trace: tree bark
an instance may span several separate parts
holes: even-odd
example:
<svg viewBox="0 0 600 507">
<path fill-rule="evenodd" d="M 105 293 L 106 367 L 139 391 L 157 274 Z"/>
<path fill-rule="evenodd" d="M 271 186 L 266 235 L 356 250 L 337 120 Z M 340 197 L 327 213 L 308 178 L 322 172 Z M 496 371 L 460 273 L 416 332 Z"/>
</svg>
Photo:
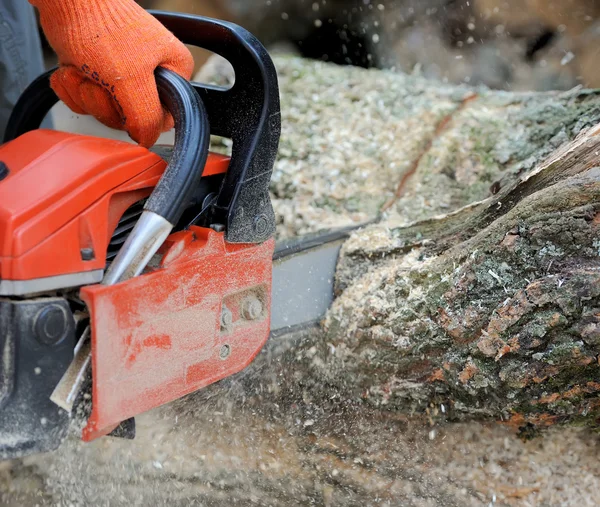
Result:
<svg viewBox="0 0 600 507">
<path fill-rule="evenodd" d="M 600 388 L 598 360 L 600 335 L 600 168 L 595 166 L 599 147 L 598 129 L 590 129 L 547 160 L 514 180 L 495 196 L 444 215 L 402 227 L 390 227 L 384 223 L 356 234 L 346 245 L 338 269 L 338 298 L 326 320 L 327 340 L 334 352 L 328 355 L 327 372 L 345 386 L 350 386 L 354 397 L 404 412 L 422 412 L 443 403 L 448 409 L 444 417 L 455 419 L 486 417 L 507 421 L 525 431 L 558 423 L 576 423 L 597 427 Z"/>
<path fill-rule="evenodd" d="M 600 168 L 596 166 L 600 147 L 600 92 L 575 90 L 568 93 L 512 94 L 441 85 L 415 77 L 278 58 L 282 94 L 283 136 L 271 188 L 282 238 L 342 225 L 378 221 L 351 236 L 343 249 L 336 278 L 336 300 L 321 328 L 272 340 L 245 372 L 138 418 L 138 436 L 131 442 L 105 438 L 88 445 L 72 438 L 56 453 L 16 462 L 0 471 L 0 499 L 4 505 L 106 504 L 163 505 L 476 505 L 497 501 L 497 505 L 585 503 L 600 484 L 597 442 L 588 434 L 558 425 L 597 427 L 600 386 Z M 527 437 L 553 424 L 535 444 L 515 439 L 513 429 Z"/>
</svg>

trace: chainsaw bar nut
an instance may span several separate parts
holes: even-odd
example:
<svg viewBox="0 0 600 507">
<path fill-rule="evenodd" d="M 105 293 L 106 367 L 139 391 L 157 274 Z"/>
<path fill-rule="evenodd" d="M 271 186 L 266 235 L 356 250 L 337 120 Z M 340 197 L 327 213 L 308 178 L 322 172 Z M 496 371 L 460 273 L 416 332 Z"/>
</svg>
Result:
<svg viewBox="0 0 600 507">
<path fill-rule="evenodd" d="M 223 329 L 227 329 L 231 327 L 233 323 L 233 315 L 231 311 L 226 307 L 224 306 L 222 310 L 221 317 L 221 328 Z"/>
<path fill-rule="evenodd" d="M 230 345 L 226 344 L 220 348 L 219 357 L 223 360 L 227 359 L 231 353 L 231 349 Z"/>
<path fill-rule="evenodd" d="M 247 320 L 255 320 L 259 318 L 262 313 L 263 307 L 261 301 L 255 296 L 249 296 L 243 301 L 242 308 L 242 316 Z"/>
</svg>

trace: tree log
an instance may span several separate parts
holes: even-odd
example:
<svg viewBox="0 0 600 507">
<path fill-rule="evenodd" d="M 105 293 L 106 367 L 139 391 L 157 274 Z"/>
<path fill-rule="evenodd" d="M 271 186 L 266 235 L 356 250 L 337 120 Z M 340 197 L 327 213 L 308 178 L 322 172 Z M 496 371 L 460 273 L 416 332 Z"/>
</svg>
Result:
<svg viewBox="0 0 600 507">
<path fill-rule="evenodd" d="M 600 388 L 598 360 L 600 336 L 600 168 L 594 166 L 600 144 L 593 128 L 546 162 L 516 179 L 496 196 L 445 215 L 396 229 L 382 224 L 359 233 L 345 246 L 338 273 L 339 296 L 327 320 L 327 341 L 335 352 L 328 355 L 327 372 L 344 386 L 352 386 L 352 396 L 408 412 L 426 410 L 431 404 L 448 406 L 447 417 L 460 419 L 485 416 L 509 421 L 525 430 L 561 422 L 577 422 L 597 427 Z"/>
<path fill-rule="evenodd" d="M 408 413 L 428 411 L 431 406 L 446 405 L 445 418 L 489 417 L 510 422 L 525 430 L 558 422 L 578 422 L 594 426 L 599 416 L 600 274 L 600 152 L 598 92 L 577 89 L 567 93 L 513 94 L 439 86 L 412 77 L 312 65 L 312 79 L 284 79 L 302 62 L 291 60 L 279 63 L 283 81 L 284 112 L 303 111 L 301 118 L 312 115 L 327 119 L 309 126 L 309 147 L 327 141 L 326 148 L 309 150 L 297 138 L 305 131 L 288 117 L 273 192 L 279 198 L 281 183 L 309 171 L 308 184 L 291 185 L 295 208 L 306 199 L 321 224 L 349 216 L 350 209 L 364 220 L 378 216 L 379 223 L 355 234 L 343 249 L 336 280 L 338 297 L 325 323 L 325 338 L 316 341 L 323 367 L 310 372 L 313 378 L 325 379 L 349 397 Z M 314 94 L 319 96 L 308 108 L 294 107 Z M 324 207 L 315 188 L 330 190 Z M 309 213 L 303 210 L 286 222 L 295 224 Z M 277 207 L 286 225 L 285 201 L 278 200 Z M 340 185 L 346 190 L 336 199 L 331 188 Z M 350 152 L 344 138 L 355 131 Z M 317 166 L 321 172 L 311 171 L 305 164 Z M 352 99 L 364 106 L 351 107 Z"/>
<path fill-rule="evenodd" d="M 57 453 L 16 461 L 0 472 L 1 499 L 5 505 L 41 504 L 240 505 L 478 505 L 496 500 L 498 505 L 586 503 L 600 486 L 597 441 L 586 431 L 571 429 L 576 424 L 596 428 L 600 402 L 600 167 L 596 167 L 600 145 L 600 93 L 576 89 L 567 93 L 513 94 L 446 86 L 414 77 L 282 58 L 277 60 L 282 92 L 283 135 L 272 186 L 280 239 L 341 225 L 377 221 L 354 234 L 343 248 L 336 278 L 336 299 L 321 329 L 271 340 L 257 360 L 243 373 L 138 418 L 138 437 L 132 442 L 106 438 L 88 445 L 71 438 Z M 521 441 L 513 435 L 530 436 L 551 425 L 535 443 Z"/>
</svg>

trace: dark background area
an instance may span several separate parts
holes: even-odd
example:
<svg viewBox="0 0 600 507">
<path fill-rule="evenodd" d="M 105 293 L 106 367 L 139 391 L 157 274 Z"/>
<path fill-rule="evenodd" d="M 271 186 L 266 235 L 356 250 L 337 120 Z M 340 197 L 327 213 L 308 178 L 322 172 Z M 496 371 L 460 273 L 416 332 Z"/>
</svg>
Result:
<svg viewBox="0 0 600 507">
<path fill-rule="evenodd" d="M 281 47 L 304 56 L 341 64 L 392 69 L 409 73 L 416 72 L 430 78 L 449 82 L 488 86 L 496 89 L 533 90 L 569 89 L 575 86 L 600 87 L 600 72 L 597 64 L 600 36 L 600 2 L 596 0 L 269 0 L 139 0 L 143 7 L 192 13 L 231 20 L 249 29 L 270 48 Z M 198 68 L 204 63 L 206 56 L 197 52 L 196 57 Z"/>
</svg>

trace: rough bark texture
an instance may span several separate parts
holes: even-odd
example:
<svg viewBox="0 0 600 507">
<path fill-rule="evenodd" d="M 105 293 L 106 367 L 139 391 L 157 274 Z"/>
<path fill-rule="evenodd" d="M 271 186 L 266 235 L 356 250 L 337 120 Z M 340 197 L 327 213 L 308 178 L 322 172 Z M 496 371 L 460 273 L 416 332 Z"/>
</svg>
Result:
<svg viewBox="0 0 600 507">
<path fill-rule="evenodd" d="M 461 100 L 453 112 L 425 130 L 424 148 L 400 179 L 394 200 L 387 203 L 381 224 L 357 233 L 344 249 L 337 280 L 339 296 L 327 320 L 327 345 L 322 347 L 326 376 L 357 398 L 410 413 L 445 403 L 447 418 L 488 417 L 510 421 L 524 430 L 561 421 L 597 426 L 599 400 L 598 365 L 600 321 L 600 169 L 596 167 L 600 145 L 597 129 L 590 127 L 598 121 L 598 97 L 595 93 L 575 91 L 569 94 L 521 95 L 480 93 Z"/>
<path fill-rule="evenodd" d="M 286 58 L 277 60 L 282 90 L 283 136 L 272 188 L 281 237 L 370 220 L 379 221 L 355 234 L 344 247 L 337 275 L 337 298 L 321 330 L 270 342 L 254 364 L 240 375 L 138 418 L 138 436 L 134 442 L 104 439 L 88 445 L 71 438 L 57 453 L 10 463 L 0 470 L 0 499 L 3 505 L 324 505 L 511 505 L 595 505 L 600 483 L 597 440 L 588 429 L 597 425 L 600 387 L 598 359 L 600 343 L 600 168 L 596 167 L 600 144 L 600 94 L 589 91 L 518 95 L 443 86 L 414 77 L 333 66 Z M 529 436 L 554 423 L 541 437 L 524 442 L 514 435 Z"/>
<path fill-rule="evenodd" d="M 352 386 L 355 396 L 405 411 L 424 411 L 433 403 L 450 406 L 446 415 L 453 418 L 486 416 L 510 421 L 520 427 L 545 426 L 559 421 L 597 426 L 600 385 L 598 381 L 600 269 L 600 171 L 578 150 L 580 158 L 568 171 L 567 155 L 543 167 L 533 176 L 516 183 L 496 197 L 453 214 L 406 227 L 386 229 L 380 226 L 360 233 L 346 246 L 339 272 L 340 295 L 327 319 L 328 340 L 335 348 L 327 369 L 336 380 Z M 592 158 L 599 147 L 596 138 L 589 137 Z"/>
</svg>

